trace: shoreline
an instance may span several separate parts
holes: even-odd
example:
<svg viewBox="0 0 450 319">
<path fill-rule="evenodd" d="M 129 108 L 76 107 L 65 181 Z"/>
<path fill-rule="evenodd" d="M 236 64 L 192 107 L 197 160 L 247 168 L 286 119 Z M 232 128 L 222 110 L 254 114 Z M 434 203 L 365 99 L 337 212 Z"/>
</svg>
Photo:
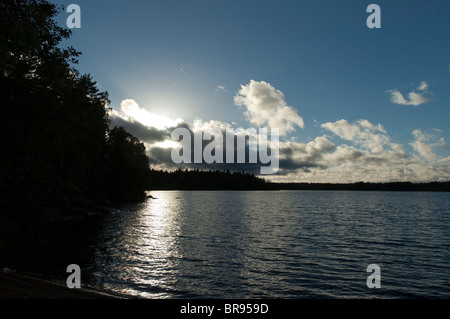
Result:
<svg viewBox="0 0 450 319">
<path fill-rule="evenodd" d="M 6 269 L 2 269 L 0 272 L 0 299 L 123 299 L 125 298 L 114 295 L 95 290 L 89 288 L 71 289 L 62 284 L 44 279 L 38 278 L 23 274 L 18 273 L 12 270 Z"/>
<path fill-rule="evenodd" d="M 257 186 L 253 187 L 242 188 L 229 186 L 224 187 L 204 186 L 198 185 L 194 187 L 192 185 L 188 186 L 165 186 L 167 187 L 157 186 L 146 190 L 146 194 L 155 191 L 269 191 L 292 190 L 316 190 L 339 191 L 375 191 L 398 192 L 450 192 L 450 181 L 437 181 L 433 182 L 420 183 L 406 182 L 388 182 L 382 183 L 368 182 L 346 183 L 320 183 L 298 182 L 271 182 L 266 184 L 262 187 Z"/>
</svg>

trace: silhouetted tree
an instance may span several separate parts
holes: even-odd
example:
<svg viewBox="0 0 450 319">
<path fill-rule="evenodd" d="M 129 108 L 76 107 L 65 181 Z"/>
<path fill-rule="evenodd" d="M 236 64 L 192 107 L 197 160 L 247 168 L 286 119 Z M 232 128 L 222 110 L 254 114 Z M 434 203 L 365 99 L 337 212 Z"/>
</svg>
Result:
<svg viewBox="0 0 450 319">
<path fill-rule="evenodd" d="M 148 181 L 148 189 L 167 189 L 190 190 L 258 190 L 273 189 L 270 183 L 264 179 L 255 176 L 254 174 L 241 172 L 234 172 L 232 173 L 228 170 L 224 171 L 214 170 L 184 170 L 179 169 L 172 172 L 151 169 Z"/>
<path fill-rule="evenodd" d="M 149 171 L 148 158 L 145 153 L 145 147 L 138 139 L 130 134 L 122 127 L 115 127 L 108 133 L 107 144 L 107 155 L 109 160 L 110 170 L 109 178 L 111 187 L 109 187 L 109 195 L 117 199 L 124 200 L 136 199 L 144 195 L 143 191 L 148 183 Z"/>
<path fill-rule="evenodd" d="M 142 193 L 143 187 L 142 179 L 146 159 L 142 144 L 122 129 L 109 131 L 109 124 L 107 113 L 109 101 L 107 92 L 100 92 L 90 75 L 80 75 L 74 66 L 80 53 L 71 47 L 60 48 L 61 41 L 70 37 L 70 29 L 59 27 L 54 20 L 60 9 L 46 0 L 5 0 L 0 3 L 0 98 L 2 102 L 2 122 L 0 126 L 0 203 L 9 212 L 19 211 L 18 206 L 45 204 L 48 199 L 55 195 L 118 196 L 119 189 L 114 182 L 113 174 L 118 174 L 116 180 L 127 193 Z"/>
<path fill-rule="evenodd" d="M 0 77 L 3 122 L 0 127 L 1 153 L 0 190 L 3 200 L 18 202 L 39 200 L 43 194 L 54 191 L 57 187 L 58 174 L 55 163 L 64 145 L 65 129 L 67 125 L 65 113 L 68 109 L 64 104 L 66 93 L 76 86 L 78 78 L 70 66 L 80 54 L 72 48 L 61 49 L 58 45 L 62 39 L 67 39 L 71 32 L 58 26 L 52 19 L 57 13 L 56 7 L 46 1 L 7 1 L 1 1 L 0 56 Z"/>
</svg>

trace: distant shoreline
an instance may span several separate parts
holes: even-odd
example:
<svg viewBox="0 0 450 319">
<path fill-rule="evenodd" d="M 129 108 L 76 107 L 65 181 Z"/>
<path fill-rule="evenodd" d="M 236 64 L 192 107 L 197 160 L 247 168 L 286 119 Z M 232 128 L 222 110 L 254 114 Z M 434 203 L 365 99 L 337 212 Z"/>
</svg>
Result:
<svg viewBox="0 0 450 319">
<path fill-rule="evenodd" d="M 360 190 L 367 191 L 422 191 L 445 192 L 450 192 L 450 181 L 445 182 L 435 182 L 423 183 L 401 182 L 377 183 L 367 183 L 363 182 L 353 183 L 284 183 L 270 183 L 282 190 L 349 190 L 356 191 Z"/>
<path fill-rule="evenodd" d="M 424 192 L 450 192 L 450 181 L 445 182 L 433 182 L 423 183 L 401 182 L 377 183 L 367 183 L 363 182 L 353 183 L 273 183 L 271 182 L 266 184 L 262 187 L 247 188 L 231 187 L 205 187 L 202 185 L 196 185 L 180 187 L 173 186 L 171 187 L 156 187 L 146 191 L 182 190 L 215 191 L 225 190 L 242 191 L 248 190 L 252 191 L 261 190 L 331 190 L 341 191 L 343 190 L 352 191 L 399 191 L 416 192 L 420 191 Z"/>
</svg>

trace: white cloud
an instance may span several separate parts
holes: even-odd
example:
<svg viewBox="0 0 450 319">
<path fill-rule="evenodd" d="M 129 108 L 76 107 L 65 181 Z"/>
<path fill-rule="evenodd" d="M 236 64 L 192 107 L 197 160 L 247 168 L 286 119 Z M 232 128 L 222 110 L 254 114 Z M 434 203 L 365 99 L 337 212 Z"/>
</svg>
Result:
<svg viewBox="0 0 450 319">
<path fill-rule="evenodd" d="M 448 156 L 448 157 L 440 159 L 439 160 L 440 164 L 442 162 L 449 162 L 450 164 L 450 156 Z"/>
<path fill-rule="evenodd" d="M 173 120 L 161 115 L 154 114 L 139 106 L 137 102 L 132 99 L 126 99 L 121 102 L 120 107 L 122 114 L 116 111 L 112 111 L 114 115 L 120 117 L 129 121 L 135 121 L 140 123 L 148 127 L 152 127 L 161 130 L 166 129 L 171 127 L 175 127 L 184 121 L 180 119 Z"/>
<path fill-rule="evenodd" d="M 231 128 L 231 125 L 228 123 L 216 120 L 205 121 L 203 122 L 202 120 L 198 119 L 199 120 L 194 120 L 194 122 L 192 126 L 192 129 L 194 132 L 199 131 L 211 130 L 218 129 L 221 131 L 226 131 L 226 129 Z"/>
<path fill-rule="evenodd" d="M 392 90 L 386 91 L 391 94 L 391 102 L 396 104 L 405 105 L 410 105 L 417 106 L 428 102 L 431 100 L 429 96 L 433 94 L 428 91 L 429 86 L 426 81 L 422 81 L 416 89 L 422 93 L 418 93 L 414 91 L 409 92 L 406 99 L 402 93 L 397 90 Z"/>
<path fill-rule="evenodd" d="M 426 134 L 419 130 L 413 130 L 414 141 L 412 145 L 417 154 L 408 155 L 401 144 L 392 142 L 387 132 L 381 124 L 374 124 L 366 120 L 361 120 L 351 123 L 343 119 L 336 122 L 325 123 L 321 126 L 347 142 L 340 145 L 333 144 L 328 136 L 321 136 L 308 143 L 298 143 L 293 141 L 280 143 L 280 174 L 269 177 L 274 181 L 283 182 L 299 181 L 304 182 L 345 183 L 362 181 L 373 182 L 410 181 L 414 182 L 443 181 L 450 180 L 450 157 L 440 157 L 433 151 L 434 147 L 446 147 L 445 140 L 434 134 Z M 433 128 L 433 132 L 443 132 Z"/>
<path fill-rule="evenodd" d="M 428 134 L 423 132 L 419 129 L 417 129 L 412 132 L 414 139 L 410 144 L 413 148 L 420 156 L 428 161 L 434 161 L 438 160 L 438 155 L 434 152 L 433 147 L 440 147 L 443 149 L 448 149 L 448 145 L 446 143 L 444 138 L 440 138 L 434 134 Z M 432 130 L 440 134 L 443 130 L 436 129 Z"/>
<path fill-rule="evenodd" d="M 373 123 L 365 119 L 350 122 L 344 119 L 334 122 L 316 123 L 330 135 L 317 136 L 309 142 L 301 143 L 294 138 L 285 138 L 280 141 L 280 169 L 278 174 L 265 177 L 274 181 L 289 182 L 317 182 L 342 183 L 362 181 L 371 182 L 408 181 L 417 182 L 450 180 L 450 157 L 448 153 L 449 148 L 442 136 L 443 130 L 432 127 L 427 132 L 419 129 L 412 131 L 412 140 L 410 144 L 413 150 L 410 154 L 405 152 L 403 145 L 393 142 L 381 123 Z M 176 142 L 170 141 L 170 129 L 179 126 L 190 128 L 193 132 L 217 129 L 222 132 L 234 126 L 237 135 L 250 135 L 254 133 L 236 128 L 236 123 L 228 123 L 214 120 L 189 124 L 179 119 L 173 120 L 150 112 L 141 107 L 132 99 L 122 101 L 120 111 L 111 110 L 110 117 L 112 124 L 123 126 L 144 143 L 152 166 L 159 169 L 177 169 L 170 156 L 170 149 L 177 146 Z M 287 132 L 304 123 L 292 108 L 286 105 L 283 94 L 267 83 L 253 81 L 242 87 L 235 99 L 244 106 L 248 117 L 254 123 L 268 124 L 273 127 L 283 128 Z M 278 115 L 285 108 L 290 109 L 291 114 L 286 118 Z M 206 164 L 202 166 L 184 166 L 188 168 L 196 168 L 207 169 L 212 168 Z M 253 169 L 246 164 L 242 166 L 242 170 Z M 218 144 L 216 150 L 221 151 L 225 146 Z M 341 138 L 340 144 L 334 142 L 332 138 Z M 421 83 L 418 88 L 427 89 L 425 84 Z M 258 117 L 255 111 L 259 111 L 263 114 Z M 228 168 L 225 163 L 220 169 Z M 249 140 L 248 148 L 253 147 Z"/>
<path fill-rule="evenodd" d="M 215 90 L 215 92 L 222 91 L 226 93 L 228 93 L 227 89 L 223 86 L 222 85 L 218 85 Z"/>
<path fill-rule="evenodd" d="M 344 141 L 338 145 L 334 143 L 331 136 L 326 135 L 318 136 L 310 141 L 301 143 L 291 138 L 279 143 L 279 158 L 280 168 L 279 173 L 265 177 L 276 182 L 305 182 L 348 183 L 361 181 L 370 182 L 385 182 L 402 181 L 421 182 L 450 180 L 450 155 L 440 156 L 434 151 L 436 147 L 446 148 L 445 139 L 439 137 L 443 130 L 433 129 L 426 133 L 418 129 L 412 132 L 413 140 L 410 144 L 414 148 L 414 153 L 408 154 L 404 149 L 403 145 L 393 142 L 384 127 L 380 124 L 375 124 L 363 119 L 351 123 L 344 119 L 338 121 L 325 123 L 320 126 Z M 174 146 L 161 139 L 148 145 L 149 155 L 154 165 L 160 169 L 173 169 L 177 167 L 171 162 L 167 147 Z M 189 125 L 194 133 L 199 130 L 217 129 L 223 132 L 229 128 L 233 128 L 229 123 L 211 120 L 206 122 L 199 122 Z M 253 135 L 247 131 L 236 129 L 236 135 Z M 226 146 L 218 144 L 216 150 L 221 151 Z M 219 169 L 234 168 L 225 164 Z M 212 168 L 206 165 L 196 168 L 207 169 Z M 251 168 L 251 166 L 242 166 L 243 170 Z M 191 169 L 195 166 L 184 166 Z M 249 148 L 254 144 L 249 143 Z"/>
<path fill-rule="evenodd" d="M 244 114 L 251 123 L 259 126 L 266 125 L 272 128 L 279 128 L 280 135 L 284 135 L 288 132 L 295 130 L 295 126 L 303 128 L 304 124 L 302 117 L 298 115 L 296 110 L 286 104 L 284 95 L 281 91 L 276 89 L 268 83 L 263 81 L 257 81 L 251 80 L 249 84 L 245 85 L 241 85 L 241 88 L 236 95 L 234 99 L 236 105 L 245 107 L 246 110 Z"/>
<path fill-rule="evenodd" d="M 300 143 L 292 141 L 284 142 L 280 142 L 280 151 L 283 169 L 302 169 L 323 166 L 328 164 L 322 161 L 325 154 L 334 150 L 337 147 L 325 136 L 320 136 L 307 143 Z"/>
<path fill-rule="evenodd" d="M 325 123 L 320 126 L 330 131 L 341 138 L 352 142 L 362 146 L 363 148 L 367 148 L 374 152 L 378 152 L 382 151 L 384 146 L 391 142 L 385 130 L 381 124 L 373 124 L 366 120 L 359 120 L 354 123 L 349 123 L 347 120 L 343 119 L 338 121 Z"/>
<path fill-rule="evenodd" d="M 430 99 L 423 94 L 415 93 L 417 92 L 412 92 L 408 93 L 408 99 L 410 100 L 406 100 L 402 94 L 398 91 L 392 90 L 394 91 L 390 91 L 391 95 L 391 102 L 402 105 L 410 105 L 417 106 L 426 103 L 430 101 Z"/>
<path fill-rule="evenodd" d="M 428 83 L 426 81 L 422 81 L 418 87 L 417 86 L 417 90 L 423 91 L 427 91 L 429 86 L 428 87 Z"/>
</svg>

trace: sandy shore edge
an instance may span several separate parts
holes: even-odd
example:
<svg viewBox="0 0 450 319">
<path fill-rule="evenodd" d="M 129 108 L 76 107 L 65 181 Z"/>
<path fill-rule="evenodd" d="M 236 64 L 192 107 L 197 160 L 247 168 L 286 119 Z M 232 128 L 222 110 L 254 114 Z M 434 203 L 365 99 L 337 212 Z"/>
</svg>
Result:
<svg viewBox="0 0 450 319">
<path fill-rule="evenodd" d="M 64 285 L 43 279 L 37 278 L 24 274 L 20 274 L 14 271 L 7 269 L 0 269 L 0 299 L 124 299 L 117 296 L 85 288 L 75 289 L 71 289 Z"/>
</svg>

